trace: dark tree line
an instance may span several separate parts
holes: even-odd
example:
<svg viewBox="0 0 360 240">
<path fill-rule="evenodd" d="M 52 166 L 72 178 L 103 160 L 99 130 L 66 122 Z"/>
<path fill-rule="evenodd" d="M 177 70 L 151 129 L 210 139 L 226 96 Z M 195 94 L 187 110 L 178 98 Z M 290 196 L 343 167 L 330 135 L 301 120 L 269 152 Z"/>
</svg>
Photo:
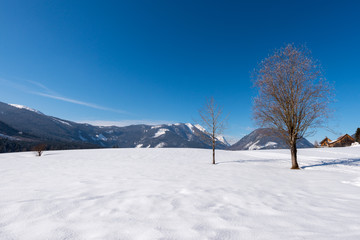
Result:
<svg viewBox="0 0 360 240">
<path fill-rule="evenodd" d="M 36 147 L 41 144 L 45 144 L 46 146 L 44 150 L 58 150 L 79 149 L 84 149 L 99 148 L 101 147 L 93 144 L 84 143 L 80 142 L 60 142 L 51 140 L 33 141 L 16 141 L 4 138 L 0 138 L 0 153 L 16 152 L 31 151 L 35 151 L 35 147 Z"/>
<path fill-rule="evenodd" d="M 355 135 L 355 141 L 359 143 L 360 143 L 360 128 L 357 128 Z"/>
</svg>

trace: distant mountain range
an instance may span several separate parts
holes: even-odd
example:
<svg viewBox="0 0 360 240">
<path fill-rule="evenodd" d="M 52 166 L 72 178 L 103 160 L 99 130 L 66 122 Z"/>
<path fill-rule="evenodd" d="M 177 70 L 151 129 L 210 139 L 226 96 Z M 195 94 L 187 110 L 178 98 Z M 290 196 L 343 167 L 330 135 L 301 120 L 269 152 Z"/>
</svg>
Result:
<svg viewBox="0 0 360 240">
<path fill-rule="evenodd" d="M 25 151 L 40 143 L 46 143 L 48 149 L 71 149 L 111 147 L 126 148 L 162 148 L 166 147 L 177 148 L 211 148 L 211 144 L 210 137 L 202 126 L 188 123 L 165 124 L 156 126 L 146 125 L 134 125 L 122 127 L 112 126 L 108 126 L 104 127 L 78 123 L 46 115 L 36 110 L 20 105 L 8 104 L 0 102 L 0 152 Z M 223 136 L 218 137 L 216 144 L 217 149 L 242 150 L 250 150 L 271 149 L 288 148 L 284 141 L 278 137 L 272 129 L 261 128 L 254 131 L 231 146 Z M 301 139 L 298 143 L 298 148 L 309 148 L 314 146 L 305 139 Z"/>
<path fill-rule="evenodd" d="M 274 130 L 267 128 L 259 128 L 244 137 L 236 143 L 229 148 L 229 150 L 251 150 L 272 149 L 285 149 L 289 148 L 285 141 L 278 136 Z M 297 148 L 310 148 L 315 147 L 309 141 L 304 138 L 297 141 Z"/>
<path fill-rule="evenodd" d="M 16 150 L 22 149 L 18 145 L 23 146 L 22 150 L 30 150 L 30 147 L 41 142 L 46 142 L 50 149 L 92 148 L 101 147 L 138 148 L 176 147 L 189 148 L 211 148 L 210 137 L 200 125 L 195 125 L 188 123 L 167 124 L 155 126 L 145 125 L 134 125 L 123 127 L 111 126 L 103 127 L 77 123 L 46 115 L 36 110 L 20 105 L 8 104 L 0 102 L 0 138 L 2 142 L 2 150 L 0 145 L 0 152 L 9 152 L 16 144 Z M 224 149 L 230 146 L 224 137 L 219 137 L 216 143 L 218 149 Z"/>
</svg>

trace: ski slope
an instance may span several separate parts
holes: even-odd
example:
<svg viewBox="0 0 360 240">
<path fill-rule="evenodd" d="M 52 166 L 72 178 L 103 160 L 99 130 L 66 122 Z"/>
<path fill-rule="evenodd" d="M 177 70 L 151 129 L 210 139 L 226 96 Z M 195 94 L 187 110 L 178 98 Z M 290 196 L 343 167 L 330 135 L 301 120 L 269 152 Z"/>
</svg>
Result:
<svg viewBox="0 0 360 240">
<path fill-rule="evenodd" d="M 116 149 L 57 151 L 45 152 L 42 157 L 36 157 L 33 152 L 0 154 L 0 240 L 27 239 L 39 240 L 44 239 L 195 239 L 345 239 L 360 239 L 360 147 L 327 149 L 299 149 L 299 160 L 302 170 L 290 170 L 289 150 L 235 151 L 217 151 L 217 165 L 211 165 L 211 151 L 199 149 Z"/>
</svg>

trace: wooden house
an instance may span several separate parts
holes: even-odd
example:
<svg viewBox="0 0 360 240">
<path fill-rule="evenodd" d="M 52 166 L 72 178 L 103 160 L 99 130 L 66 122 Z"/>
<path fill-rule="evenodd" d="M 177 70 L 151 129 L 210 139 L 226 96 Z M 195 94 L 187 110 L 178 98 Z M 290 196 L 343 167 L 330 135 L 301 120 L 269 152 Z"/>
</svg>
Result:
<svg viewBox="0 0 360 240">
<path fill-rule="evenodd" d="M 323 147 L 329 147 L 329 143 L 332 141 L 327 137 L 324 138 L 326 139 L 324 139 L 320 142 L 320 146 Z"/>
<path fill-rule="evenodd" d="M 321 147 L 342 147 L 351 146 L 351 144 L 355 142 L 355 139 L 350 136 L 351 135 L 345 134 L 337 139 L 332 141 L 328 138 L 327 137 L 323 140 L 320 143 Z"/>
</svg>

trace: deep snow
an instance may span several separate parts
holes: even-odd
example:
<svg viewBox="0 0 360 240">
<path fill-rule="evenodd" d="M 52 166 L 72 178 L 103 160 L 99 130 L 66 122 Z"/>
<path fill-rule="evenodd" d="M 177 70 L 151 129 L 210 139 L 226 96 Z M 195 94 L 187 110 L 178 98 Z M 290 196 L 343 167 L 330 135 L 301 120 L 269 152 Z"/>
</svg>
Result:
<svg viewBox="0 0 360 240">
<path fill-rule="evenodd" d="M 31 152 L 22 153 L 0 154 L 0 240 L 19 239 L 177 239 L 360 239 L 360 147 L 327 149 L 299 149 L 299 160 L 302 170 L 290 170 L 289 150 L 235 151 L 217 151 L 217 165 L 211 165 L 211 151 L 199 149 L 118 149 L 55 151 L 45 152 L 42 157 L 37 157 Z"/>
</svg>

